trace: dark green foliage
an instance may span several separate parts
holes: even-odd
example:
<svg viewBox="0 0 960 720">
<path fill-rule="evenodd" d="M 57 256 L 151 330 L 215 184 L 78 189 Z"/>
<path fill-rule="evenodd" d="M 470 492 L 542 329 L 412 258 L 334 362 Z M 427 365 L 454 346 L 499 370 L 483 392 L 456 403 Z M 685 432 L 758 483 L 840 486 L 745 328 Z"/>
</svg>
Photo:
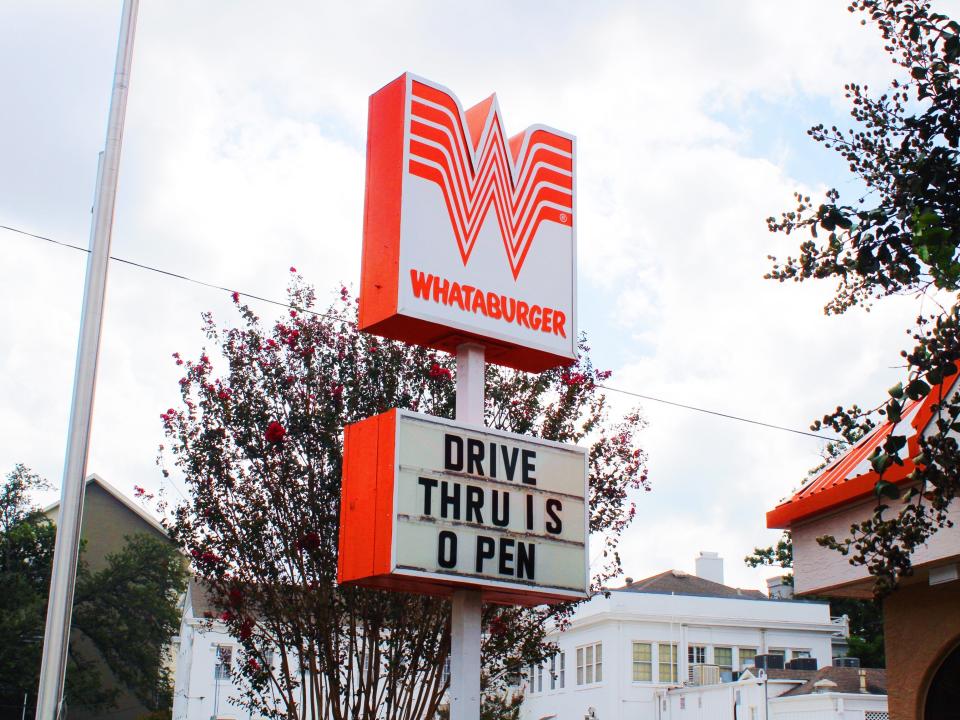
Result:
<svg viewBox="0 0 960 720">
<path fill-rule="evenodd" d="M 148 708 L 169 708 L 173 694 L 169 676 L 161 664 L 165 647 L 178 628 L 177 599 L 186 584 L 182 559 L 170 543 L 145 536 L 136 536 L 97 573 L 91 573 L 81 558 L 78 568 L 73 623 L 65 690 L 68 707 L 104 711 L 115 704 L 116 692 L 104 688 L 98 665 L 79 637 L 92 641 L 116 677 L 125 683 Z M 29 502 L 30 491 L 49 488 L 48 484 L 20 464 L 7 477 L 0 496 L 0 610 L 0 707 L 22 707 L 25 692 L 29 709 L 35 705 L 56 527 Z"/>
<path fill-rule="evenodd" d="M 842 156 L 864 192 L 855 202 L 841 202 L 839 190 L 830 190 L 822 203 L 798 193 L 796 209 L 767 221 L 772 232 L 809 232 L 811 237 L 800 245 L 798 256 L 775 264 L 768 277 L 777 280 L 835 279 L 839 286 L 824 311 L 835 314 L 889 295 L 907 294 L 929 298 L 909 333 L 914 347 L 902 353 L 907 366 L 904 381 L 891 389 L 885 399 L 870 410 L 839 407 L 812 426 L 816 430 L 826 425 L 851 440 L 871 428 L 877 415 L 899 423 L 906 403 L 936 393 L 935 432 L 922 440 L 906 487 L 890 484 L 888 474 L 905 463 L 896 452 L 904 445 L 905 429 L 897 427 L 871 462 L 882 477 L 877 489 L 877 508 L 870 518 L 851 527 L 849 539 L 821 538 L 821 543 L 850 556 L 850 563 L 865 565 L 875 577 L 875 591 L 881 595 L 894 588 L 901 576 L 912 574 L 911 553 L 948 524 L 947 509 L 960 490 L 960 450 L 950 431 L 959 427 L 960 405 L 955 398 L 939 396 L 939 384 L 954 377 L 960 354 L 960 309 L 956 297 L 960 286 L 960 156 L 960 23 L 933 11 L 931 3 L 920 0 L 855 0 L 849 8 L 877 26 L 898 74 L 886 92 L 877 95 L 856 82 L 846 86 L 854 127 L 849 131 L 817 125 L 809 131 L 811 137 Z"/>
</svg>

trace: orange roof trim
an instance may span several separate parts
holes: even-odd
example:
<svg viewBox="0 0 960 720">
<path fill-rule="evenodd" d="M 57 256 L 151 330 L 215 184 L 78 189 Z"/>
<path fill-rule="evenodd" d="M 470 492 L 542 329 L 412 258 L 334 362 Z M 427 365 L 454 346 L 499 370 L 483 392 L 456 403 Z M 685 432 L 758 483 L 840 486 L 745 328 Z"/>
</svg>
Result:
<svg viewBox="0 0 960 720">
<path fill-rule="evenodd" d="M 767 513 L 767 527 L 772 528 L 788 528 L 797 522 L 871 496 L 879 477 L 870 464 L 870 458 L 884 443 L 895 427 L 891 422 L 885 422 L 876 428 L 804 486 L 789 499 Z M 960 383 L 960 374 L 955 374 L 936 387 L 922 400 L 908 401 L 903 410 L 899 427 L 907 436 L 907 444 L 899 454 L 904 465 L 893 465 L 886 472 L 884 480 L 895 483 L 904 483 L 915 468 L 912 459 L 919 453 L 919 441 L 930 422 L 935 408 L 946 397 L 957 390 Z"/>
</svg>

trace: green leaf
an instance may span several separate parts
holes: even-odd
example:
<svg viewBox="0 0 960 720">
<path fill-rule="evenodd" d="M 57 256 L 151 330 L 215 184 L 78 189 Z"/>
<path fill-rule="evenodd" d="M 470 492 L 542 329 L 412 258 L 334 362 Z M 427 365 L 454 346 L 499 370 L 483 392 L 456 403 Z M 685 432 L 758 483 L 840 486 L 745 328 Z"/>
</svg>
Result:
<svg viewBox="0 0 960 720">
<path fill-rule="evenodd" d="M 907 441 L 906 437 L 901 435 L 892 435 L 887 438 L 884 444 L 885 451 L 890 454 L 894 454 L 898 452 L 906 445 Z"/>
<path fill-rule="evenodd" d="M 891 400 L 887 405 L 886 410 L 886 414 L 891 423 L 898 423 L 901 418 L 901 408 L 899 403 L 895 400 Z"/>
<path fill-rule="evenodd" d="M 884 497 L 892 500 L 896 500 L 901 496 L 898 487 L 893 483 L 881 480 L 875 486 L 874 490 L 878 498 Z"/>
<path fill-rule="evenodd" d="M 889 388 L 887 392 L 892 398 L 899 399 L 903 397 L 903 386 L 902 382 L 898 382 L 896 385 Z"/>
<path fill-rule="evenodd" d="M 878 451 L 869 459 L 874 470 L 878 473 L 882 473 L 887 468 L 890 463 L 890 458 L 887 453 Z"/>
<path fill-rule="evenodd" d="M 906 392 L 908 397 L 913 400 L 916 400 L 926 396 L 930 392 L 931 388 L 927 383 L 920 379 L 916 379 L 907 386 Z"/>
<path fill-rule="evenodd" d="M 919 80 L 925 78 L 925 71 L 922 67 L 916 66 L 911 70 L 911 76 L 915 79 Z"/>
</svg>

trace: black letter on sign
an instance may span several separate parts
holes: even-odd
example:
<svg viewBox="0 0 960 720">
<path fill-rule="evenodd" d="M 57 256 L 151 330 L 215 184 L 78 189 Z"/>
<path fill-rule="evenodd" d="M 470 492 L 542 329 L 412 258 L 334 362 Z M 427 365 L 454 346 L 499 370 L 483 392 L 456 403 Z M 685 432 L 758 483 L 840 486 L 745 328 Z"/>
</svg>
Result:
<svg viewBox="0 0 960 720">
<path fill-rule="evenodd" d="M 520 578 L 526 577 L 532 580 L 535 579 L 535 545 L 531 543 L 517 542 L 517 577 Z"/>
<path fill-rule="evenodd" d="M 502 575 L 508 575 L 512 576 L 515 570 L 511 564 L 514 558 L 512 550 L 516 542 L 513 539 L 501 538 L 499 552 L 499 573 Z"/>
<path fill-rule="evenodd" d="M 484 493 L 482 488 L 471 486 L 466 486 L 466 507 L 465 520 L 468 522 L 475 522 L 479 524 L 483 524 L 481 509 L 484 503 Z"/>
<path fill-rule="evenodd" d="M 547 514 L 552 520 L 547 522 L 545 528 L 549 533 L 556 534 L 562 534 L 562 521 L 557 513 L 562 510 L 562 504 L 560 500 L 554 498 L 547 500 L 545 508 Z"/>
<path fill-rule="evenodd" d="M 477 537 L 476 556 L 476 573 L 483 573 L 483 561 L 486 559 L 492 559 L 495 554 L 495 542 L 493 538 L 481 535 Z"/>
<path fill-rule="evenodd" d="M 463 468 L 463 445 L 462 438 L 449 434 L 445 434 L 444 443 L 444 465 L 445 469 L 455 471 L 461 471 Z M 456 457 L 454 460 L 454 448 L 456 451 Z"/>
<path fill-rule="evenodd" d="M 493 503 L 492 508 L 492 520 L 493 524 L 499 527 L 505 527 L 509 525 L 510 507 L 509 492 L 503 491 L 502 493 L 496 490 L 491 490 L 492 499 Z"/>
<path fill-rule="evenodd" d="M 507 476 L 507 480 L 513 481 L 519 453 L 519 449 L 515 447 L 510 449 L 508 449 L 506 445 L 500 445 L 501 449 Z"/>
<path fill-rule="evenodd" d="M 479 440 L 467 438 L 467 472 L 473 474 L 484 475 L 482 463 L 484 456 L 484 444 Z"/>
<path fill-rule="evenodd" d="M 455 567 L 457 563 L 457 537 L 452 531 L 441 531 L 438 537 L 439 541 L 438 548 L 438 565 L 443 568 L 447 569 L 451 569 Z"/>
<path fill-rule="evenodd" d="M 526 495 L 526 524 L 527 530 L 533 530 L 534 526 L 534 510 L 533 495 Z"/>
<path fill-rule="evenodd" d="M 425 491 L 424 498 L 424 507 L 423 514 L 427 515 L 431 515 L 431 495 L 432 489 L 436 488 L 438 483 L 437 479 L 423 477 L 419 477 L 418 483 L 423 486 Z"/>
<path fill-rule="evenodd" d="M 537 481 L 533 476 L 535 469 L 534 461 L 536 457 L 535 451 L 531 450 L 522 450 L 522 482 L 526 484 L 531 484 L 536 485 Z"/>
<path fill-rule="evenodd" d="M 446 518 L 449 516 L 449 510 L 452 505 L 452 511 L 453 519 L 460 520 L 460 491 L 461 487 L 459 483 L 443 481 L 441 483 L 441 517 Z M 452 493 L 448 492 L 451 485 L 453 489 Z"/>
</svg>

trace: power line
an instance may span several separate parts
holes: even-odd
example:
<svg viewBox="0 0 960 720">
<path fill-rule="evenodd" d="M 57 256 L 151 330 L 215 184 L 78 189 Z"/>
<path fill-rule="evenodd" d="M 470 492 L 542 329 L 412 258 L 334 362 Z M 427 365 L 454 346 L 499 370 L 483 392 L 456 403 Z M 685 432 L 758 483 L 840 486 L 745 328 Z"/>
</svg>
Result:
<svg viewBox="0 0 960 720">
<path fill-rule="evenodd" d="M 814 438 L 822 441 L 849 444 L 844 439 L 824 436 L 815 433 L 682 403 L 598 383 L 597 387 L 610 391 L 646 400 L 727 419 Z M 305 308 L 294 307 L 285 302 L 263 297 L 252 293 L 240 291 L 191 277 L 111 255 L 110 259 L 114 261 L 212 289 L 228 292 L 235 292 L 240 296 L 277 306 L 296 310 L 300 312 L 307 312 L 315 316 L 355 324 L 341 317 L 319 312 Z M 89 253 L 88 249 L 83 247 L 5 225 L 0 225 L 1 229 L 79 251 Z"/>
<path fill-rule="evenodd" d="M 841 438 L 826 437 L 815 433 L 796 429 L 730 414 L 681 403 L 614 387 L 598 384 L 597 387 L 615 392 L 676 407 L 760 426 L 815 438 L 826 441 L 847 444 L 847 441 Z"/>
</svg>

